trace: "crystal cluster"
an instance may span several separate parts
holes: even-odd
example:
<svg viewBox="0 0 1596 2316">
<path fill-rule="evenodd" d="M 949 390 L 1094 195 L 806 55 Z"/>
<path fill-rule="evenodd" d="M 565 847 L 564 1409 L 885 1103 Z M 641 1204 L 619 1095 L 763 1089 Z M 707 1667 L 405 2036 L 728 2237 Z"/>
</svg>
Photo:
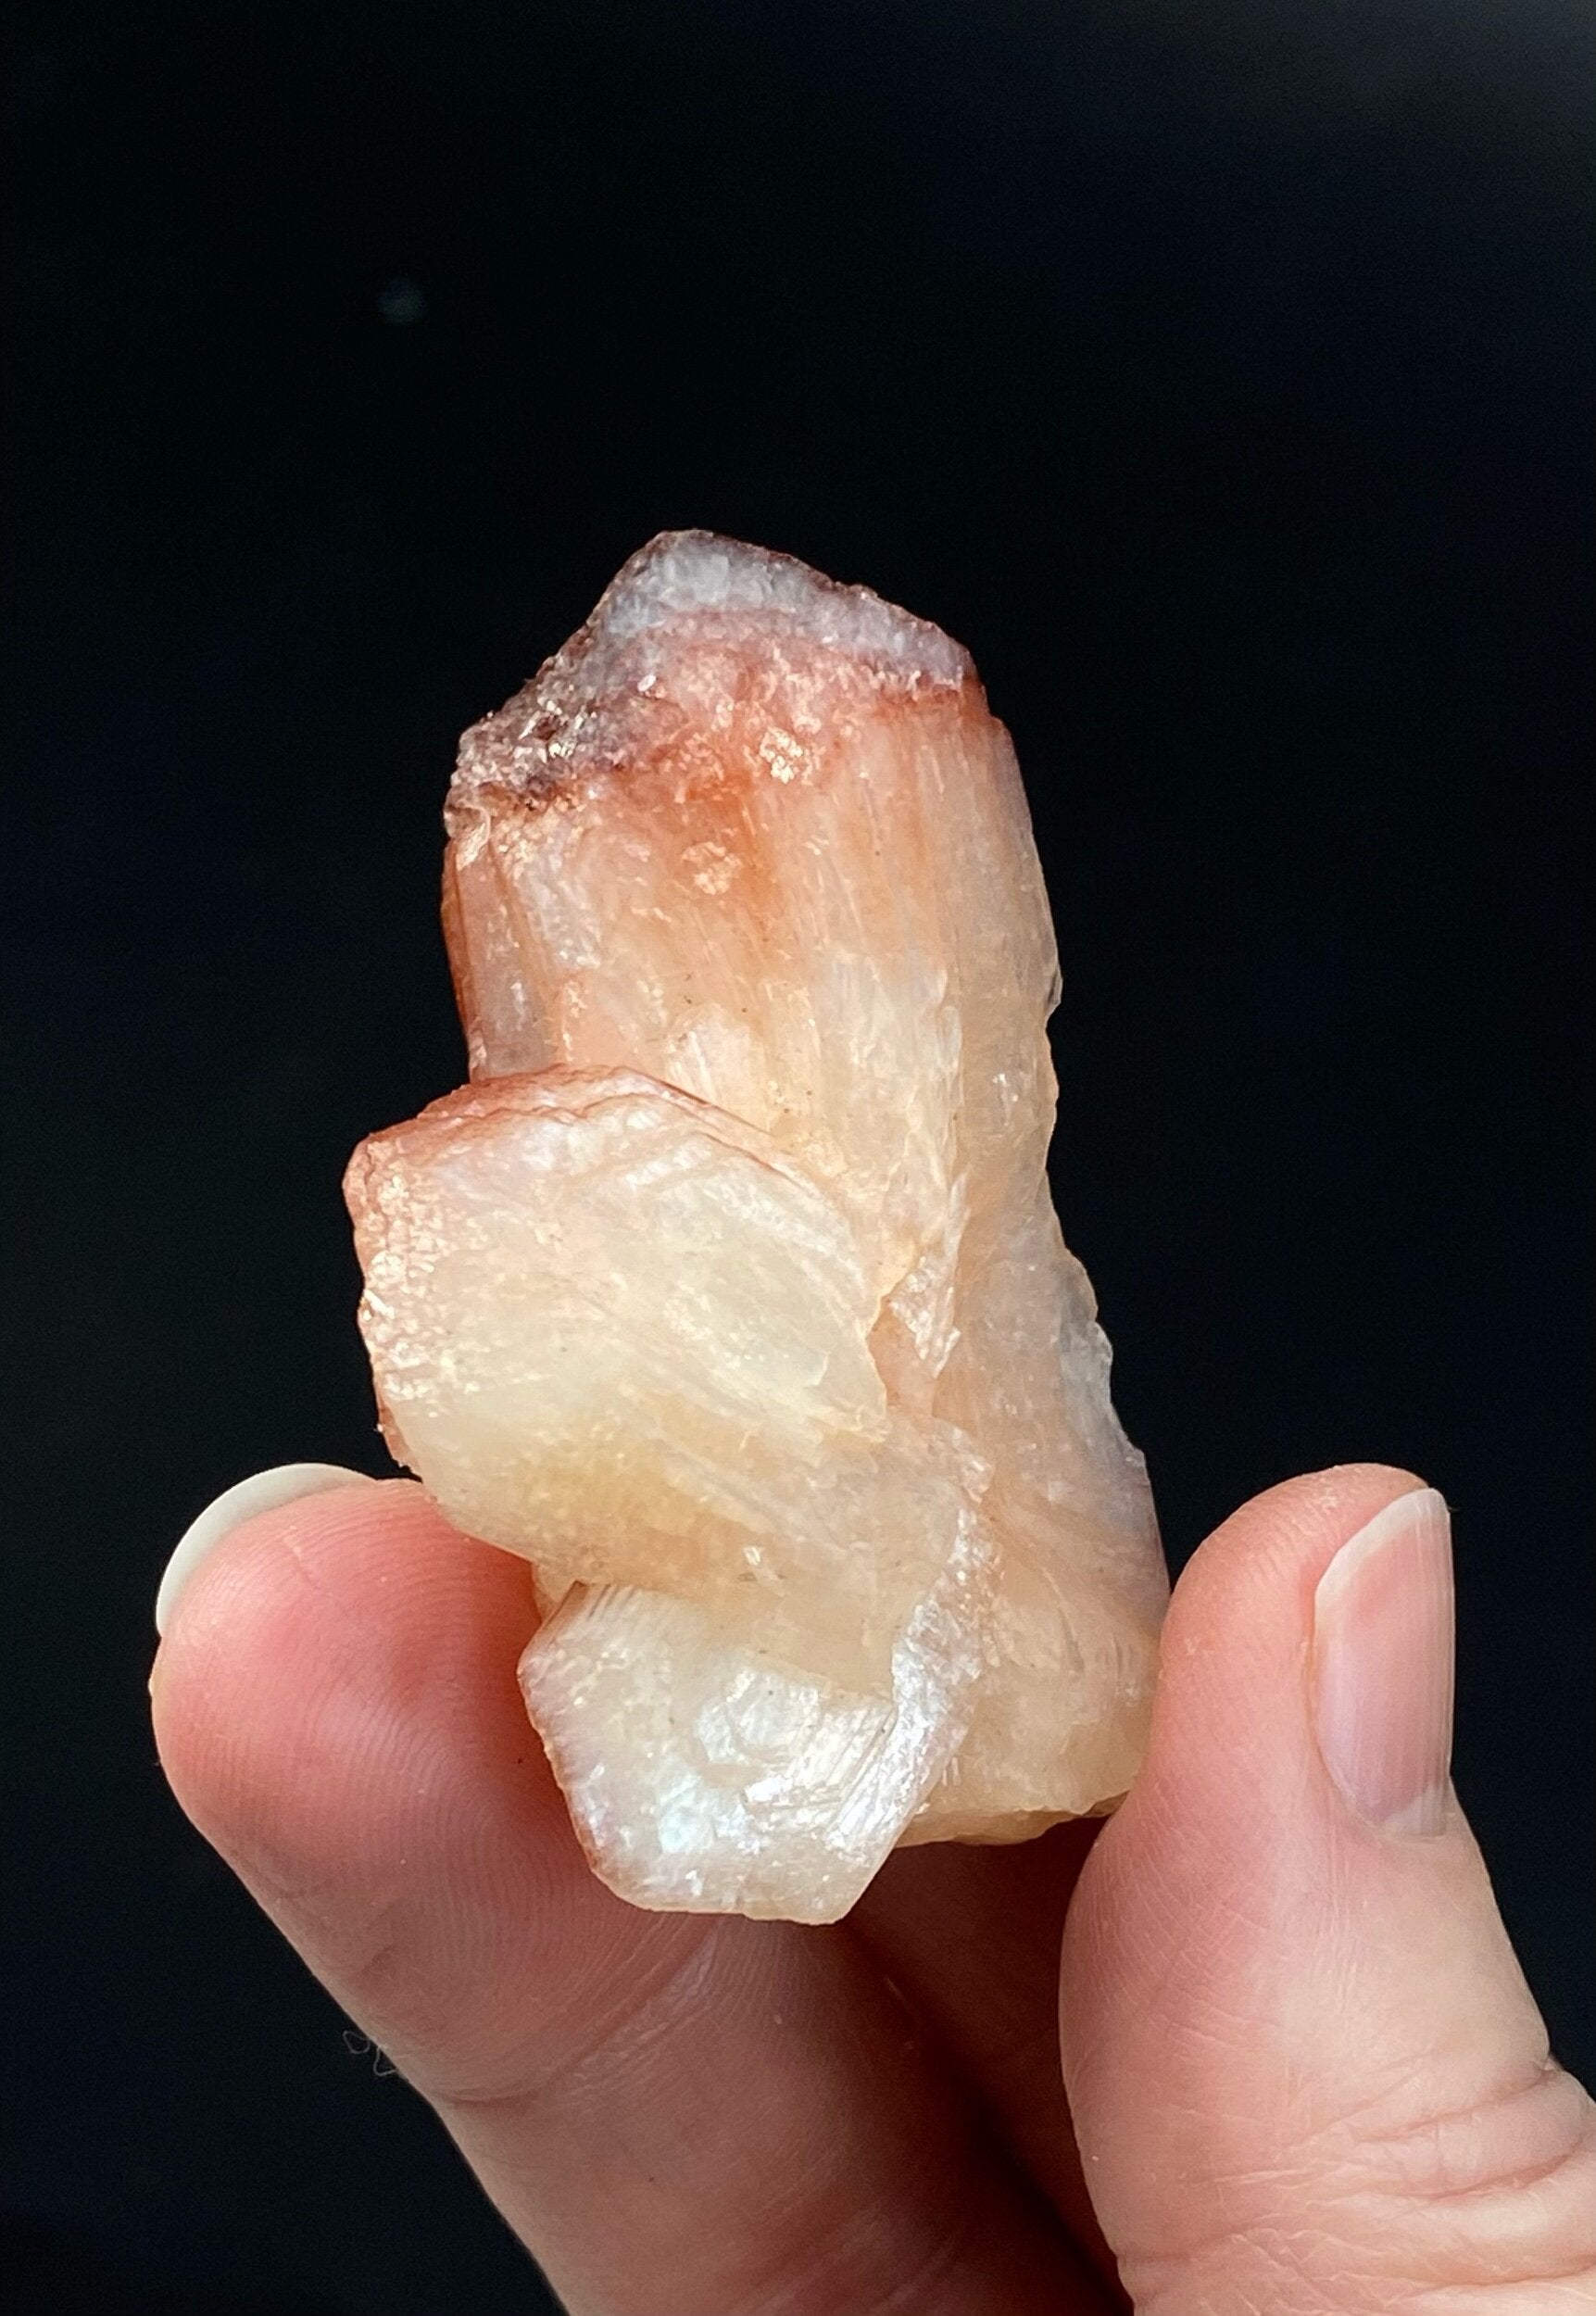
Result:
<svg viewBox="0 0 1596 2316">
<path fill-rule="evenodd" d="M 466 734 L 446 808 L 446 928 L 470 1047 L 471 1084 L 359 1148 L 346 1184 L 367 1286 L 360 1312 L 388 1441 L 459 1528 L 531 1561 L 543 1618 L 520 1668 L 525 1699 L 597 1872 L 635 1904 L 828 1921 L 847 1910 L 896 1843 L 1014 1839 L 1111 1804 L 1128 1785 L 1142 1744 L 1165 1581 L 1145 1470 L 1110 1406 L 1109 1353 L 1085 1274 L 1062 1244 L 1044 1171 L 1056 1093 L 1044 1026 L 1059 986 L 1049 916 L 1013 753 L 962 650 L 934 627 L 788 559 L 696 532 L 660 536 L 629 561 L 584 626 L 517 698 Z"/>
</svg>

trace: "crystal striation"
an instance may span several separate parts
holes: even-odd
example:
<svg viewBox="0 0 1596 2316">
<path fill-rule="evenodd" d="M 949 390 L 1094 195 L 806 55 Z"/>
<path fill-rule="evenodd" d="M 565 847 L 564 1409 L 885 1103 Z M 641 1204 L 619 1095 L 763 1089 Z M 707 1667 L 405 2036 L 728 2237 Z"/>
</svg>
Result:
<svg viewBox="0 0 1596 2316">
<path fill-rule="evenodd" d="M 696 532 L 661 535 L 629 561 L 581 631 L 509 704 L 466 733 L 446 808 L 446 923 L 473 1082 L 359 1148 L 346 1183 L 367 1287 L 360 1310 L 387 1440 L 458 1527 L 532 1562 L 542 1620 L 520 1669 L 526 1702 L 597 1873 L 635 1904 L 823 1921 L 847 1911 L 895 1844 L 942 1838 L 1006 1842 L 1113 1804 L 1134 1774 L 1143 1741 L 1166 1582 L 1144 1466 L 1117 1426 L 1090 1285 L 1062 1240 L 1045 1175 L 1056 1092 L 1044 1025 L 1059 993 L 1052 929 L 1016 762 L 963 651 L 933 626 L 786 558 Z"/>
</svg>

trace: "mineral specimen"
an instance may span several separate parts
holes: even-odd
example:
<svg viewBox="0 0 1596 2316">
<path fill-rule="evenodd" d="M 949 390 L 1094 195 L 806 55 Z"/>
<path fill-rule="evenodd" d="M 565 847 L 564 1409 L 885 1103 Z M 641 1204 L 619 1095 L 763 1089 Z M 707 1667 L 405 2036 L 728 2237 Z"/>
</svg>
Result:
<svg viewBox="0 0 1596 2316">
<path fill-rule="evenodd" d="M 360 1147 L 346 1182 L 367 1286 L 360 1311 L 388 1441 L 459 1528 L 531 1561 L 543 1620 L 520 1668 L 525 1698 L 596 1871 L 635 1904 L 826 1921 L 846 1911 L 898 1842 L 1014 1839 L 1112 1803 L 1132 1778 L 1143 1738 L 1165 1580 L 1143 1464 L 1117 1426 L 1090 1286 L 1062 1241 L 1044 1172 L 1056 1094 L 1044 1026 L 1059 986 L 1050 922 L 1013 753 L 961 649 L 933 626 L 788 559 L 697 532 L 660 536 L 629 561 L 581 631 L 509 705 L 466 733 L 448 800 L 445 917 L 473 1082 Z"/>
</svg>

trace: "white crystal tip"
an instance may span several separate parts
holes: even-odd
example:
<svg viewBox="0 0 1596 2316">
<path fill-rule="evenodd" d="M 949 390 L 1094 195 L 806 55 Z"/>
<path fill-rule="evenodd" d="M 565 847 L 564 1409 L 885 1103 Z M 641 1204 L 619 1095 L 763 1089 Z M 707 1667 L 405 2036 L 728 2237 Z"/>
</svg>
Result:
<svg viewBox="0 0 1596 2316">
<path fill-rule="evenodd" d="M 839 584 L 794 557 L 698 529 L 660 533 L 628 560 L 601 598 L 587 625 L 593 640 L 619 645 L 679 619 L 714 613 L 749 620 L 771 631 L 786 630 L 804 640 L 935 685 L 959 686 L 974 673 L 964 648 L 936 626 L 888 602 L 866 586 Z"/>
<path fill-rule="evenodd" d="M 680 754 L 683 730 L 694 730 L 724 750 L 729 721 L 763 731 L 820 729 L 844 692 L 880 701 L 980 694 L 970 655 L 941 630 L 860 586 L 839 585 L 794 558 L 701 531 L 662 533 L 628 559 L 584 624 L 521 692 L 464 733 L 446 817 L 451 835 L 462 833 L 484 791 L 502 791 L 536 809 L 591 777 Z"/>
</svg>

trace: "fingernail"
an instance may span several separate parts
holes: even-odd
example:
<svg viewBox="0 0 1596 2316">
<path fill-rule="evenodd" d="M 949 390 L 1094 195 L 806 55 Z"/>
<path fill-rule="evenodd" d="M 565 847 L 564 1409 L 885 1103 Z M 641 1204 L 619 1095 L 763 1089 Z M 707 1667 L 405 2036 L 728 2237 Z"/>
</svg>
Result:
<svg viewBox="0 0 1596 2316">
<path fill-rule="evenodd" d="M 157 1634 L 163 1637 L 179 1598 L 198 1566 L 226 1536 L 251 1518 L 305 1497 L 360 1483 L 372 1484 L 370 1476 L 345 1467 L 315 1463 L 296 1463 L 269 1469 L 238 1482 L 215 1499 L 187 1529 L 171 1554 L 161 1580 L 155 1606 Z"/>
<path fill-rule="evenodd" d="M 1318 1585 L 1314 1601 L 1313 1660 L 1315 1722 L 1321 1753 L 1331 1777 L 1351 1806 L 1370 1824 L 1390 1831 L 1427 1835 L 1440 1832 L 1447 1817 L 1453 1697 L 1454 1616 L 1450 1521 L 1443 1497 L 1427 1488 L 1403 1495 L 1387 1506 L 1339 1549 Z"/>
</svg>

